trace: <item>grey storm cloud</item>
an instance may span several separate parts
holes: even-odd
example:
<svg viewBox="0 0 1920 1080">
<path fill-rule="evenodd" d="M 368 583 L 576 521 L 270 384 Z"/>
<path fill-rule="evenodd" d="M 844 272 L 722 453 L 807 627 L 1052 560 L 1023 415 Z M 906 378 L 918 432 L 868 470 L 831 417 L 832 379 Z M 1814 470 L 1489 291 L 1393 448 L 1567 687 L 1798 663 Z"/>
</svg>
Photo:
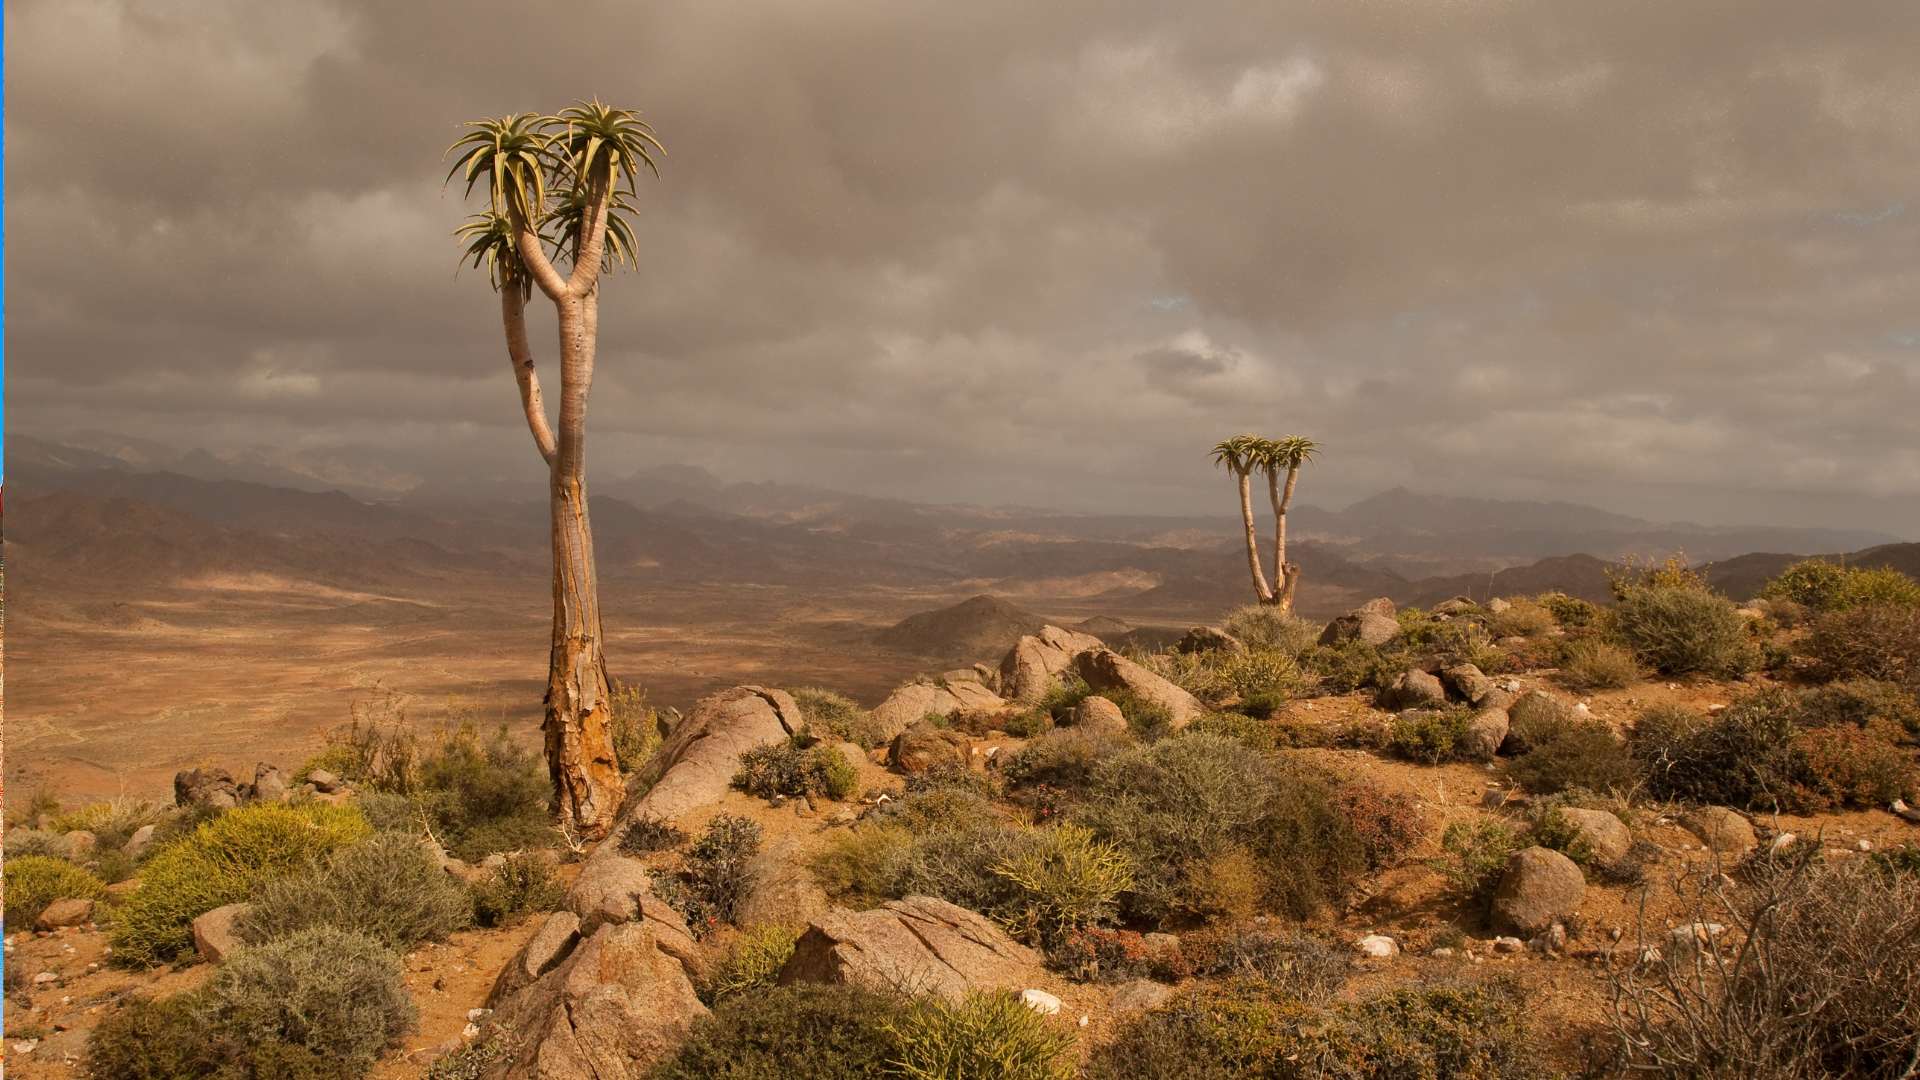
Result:
<svg viewBox="0 0 1920 1080">
<path fill-rule="evenodd" d="M 1488 495 L 1582 497 L 1628 512 L 1920 530 L 1920 210 L 1920 10 L 1904 0 L 1815 5 L 1790 0 L 1257 3 L 577 3 L 553 10 L 507 3 L 24 0 L 7 5 L 8 408 L 17 431 L 105 429 L 181 444 L 361 458 L 383 474 L 455 482 L 472 471 L 536 477 L 483 276 L 456 272 L 451 232 L 467 211 L 439 157 L 465 119 L 598 97 L 642 109 L 669 145 L 661 176 L 640 191 L 642 268 L 606 283 L 591 430 L 594 471 L 689 460 L 738 478 L 798 480 L 883 493 L 1107 510 L 1216 510 L 1225 496 L 1204 451 L 1235 430 L 1303 431 L 1326 447 L 1303 499 L 1333 502 L 1391 484 Z"/>
</svg>

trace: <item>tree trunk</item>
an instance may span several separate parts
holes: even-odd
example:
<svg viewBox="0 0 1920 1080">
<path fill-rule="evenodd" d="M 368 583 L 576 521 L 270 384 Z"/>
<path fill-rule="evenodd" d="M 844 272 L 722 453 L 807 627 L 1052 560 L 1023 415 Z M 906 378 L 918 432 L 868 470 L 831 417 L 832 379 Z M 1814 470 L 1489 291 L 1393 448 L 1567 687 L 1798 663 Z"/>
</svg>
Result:
<svg viewBox="0 0 1920 1080">
<path fill-rule="evenodd" d="M 1251 468 L 1237 471 L 1239 492 L 1245 532 L 1245 538 L 1250 570 L 1259 603 L 1272 603 L 1274 598 L 1261 567 L 1257 542 L 1257 536 L 1251 496 Z"/>
<path fill-rule="evenodd" d="M 1291 614 L 1300 568 L 1286 560 L 1286 536 L 1287 514 L 1297 481 L 1299 466 L 1289 467 L 1284 493 L 1279 490 L 1277 470 L 1269 469 L 1267 475 L 1270 499 L 1275 517 L 1274 579 L 1276 586 L 1273 601 L 1283 614 Z"/>
<path fill-rule="evenodd" d="M 595 311 L 592 299 L 567 298 L 558 303 L 563 376 L 557 451 L 550 472 L 554 610 L 544 734 L 557 814 L 584 838 L 601 838 L 612 822 L 624 790 L 612 741 L 610 684 L 605 671 L 603 636 L 584 473 L 585 403 L 592 370 Z"/>
</svg>

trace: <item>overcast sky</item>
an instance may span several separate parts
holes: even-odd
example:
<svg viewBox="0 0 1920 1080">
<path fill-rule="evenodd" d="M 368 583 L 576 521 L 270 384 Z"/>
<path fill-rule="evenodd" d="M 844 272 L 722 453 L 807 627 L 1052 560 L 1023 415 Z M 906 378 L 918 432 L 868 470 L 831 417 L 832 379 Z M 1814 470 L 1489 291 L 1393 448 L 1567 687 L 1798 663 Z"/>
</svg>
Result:
<svg viewBox="0 0 1920 1080">
<path fill-rule="evenodd" d="M 733 479 L 786 479 L 909 497 L 1132 511 L 1225 510 L 1230 490 L 1204 458 L 1210 443 L 1237 430 L 1309 433 L 1325 446 L 1300 497 L 1333 505 L 1396 484 L 1433 492 L 1574 498 L 1653 517 L 1875 526 L 1920 537 L 1920 6 L 1905 0 L 1278 3 L 666 2 L 540 6 L 518 3 L 14 0 L 6 5 L 7 408 L 15 431 L 108 430 L 222 451 L 264 446 L 382 479 L 541 476 L 518 406 L 486 277 L 455 270 L 462 195 L 442 188 L 442 152 L 465 119 L 598 97 L 643 111 L 669 146 L 661 180 L 643 182 L 637 226 L 646 266 L 606 281 L 589 444 L 590 477 L 666 462 L 700 462 Z M 536 304 L 536 349 L 552 360 L 551 313 Z"/>
</svg>

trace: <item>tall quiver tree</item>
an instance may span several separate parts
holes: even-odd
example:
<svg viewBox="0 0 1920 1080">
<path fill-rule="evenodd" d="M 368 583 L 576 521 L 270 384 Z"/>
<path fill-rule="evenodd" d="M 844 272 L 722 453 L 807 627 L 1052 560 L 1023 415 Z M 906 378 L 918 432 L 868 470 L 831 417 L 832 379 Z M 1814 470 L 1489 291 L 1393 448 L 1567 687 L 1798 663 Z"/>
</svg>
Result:
<svg viewBox="0 0 1920 1080">
<path fill-rule="evenodd" d="M 1275 523 L 1274 579 L 1275 587 L 1270 601 L 1286 613 L 1291 613 L 1301 568 L 1286 559 L 1287 536 L 1287 515 L 1302 466 L 1314 457 L 1318 448 L 1312 440 L 1299 435 L 1290 435 L 1276 440 L 1260 440 L 1256 450 L 1257 465 L 1265 472 Z M 1283 470 L 1285 474 L 1284 486 L 1279 478 Z"/>
<path fill-rule="evenodd" d="M 637 114 L 595 102 L 578 104 L 554 116 L 519 114 L 476 122 L 448 151 L 459 154 L 448 176 L 464 175 L 467 195 L 483 185 L 490 205 L 458 231 L 473 265 L 486 265 L 500 300 L 508 354 L 533 442 L 549 470 L 553 619 L 543 730 L 557 817 L 584 838 L 603 837 L 618 809 L 623 790 L 611 730 L 612 694 L 607 674 L 585 476 L 585 421 L 596 353 L 598 290 L 602 272 L 635 260 L 634 239 L 622 190 L 635 194 L 639 166 L 657 175 L 655 156 L 664 149 Z M 559 330 L 560 396 L 557 428 L 550 426 L 526 328 L 525 307 L 535 287 L 555 306 Z M 553 260 L 568 264 L 564 276 Z"/>
<path fill-rule="evenodd" d="M 1274 593 L 1268 584 L 1261 566 L 1251 493 L 1251 472 L 1260 465 L 1265 440 L 1250 434 L 1239 434 L 1216 444 L 1212 451 L 1213 461 L 1228 471 L 1236 481 L 1243 520 L 1247 557 L 1258 603 L 1274 603 Z"/>
</svg>

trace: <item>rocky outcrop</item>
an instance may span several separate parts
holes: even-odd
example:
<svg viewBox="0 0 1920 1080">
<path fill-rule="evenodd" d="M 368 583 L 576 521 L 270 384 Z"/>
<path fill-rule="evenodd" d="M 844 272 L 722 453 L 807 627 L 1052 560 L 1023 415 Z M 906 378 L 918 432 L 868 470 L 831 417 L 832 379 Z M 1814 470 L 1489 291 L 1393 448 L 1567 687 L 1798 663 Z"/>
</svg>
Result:
<svg viewBox="0 0 1920 1080">
<path fill-rule="evenodd" d="M 909 775 L 918 775 L 938 766 L 969 767 L 971 742 L 964 733 L 919 722 L 898 734 L 889 746 L 887 764 Z"/>
<path fill-rule="evenodd" d="M 1379 696 L 1380 707 L 1395 710 L 1444 707 L 1447 703 L 1447 694 L 1439 678 L 1425 671 L 1415 669 L 1403 673 L 1382 690 Z"/>
<path fill-rule="evenodd" d="M 501 1001 L 490 1021 L 488 1038 L 505 1038 L 510 1053 L 481 1074 L 485 1080 L 640 1080 L 680 1044 L 692 1023 L 709 1011 L 699 1000 L 688 968 L 663 939 L 674 931 L 685 934 L 685 926 L 665 927 L 655 919 L 604 925 L 583 938 L 548 970 Z M 524 971 L 528 964 L 518 959 L 508 972 Z"/>
<path fill-rule="evenodd" d="M 231 903 L 208 911 L 192 920 L 191 929 L 196 951 L 204 961 L 217 964 L 244 944 L 238 932 L 238 924 L 252 906 L 245 903 Z"/>
<path fill-rule="evenodd" d="M 1192 654 L 1219 651 L 1234 653 L 1247 651 L 1245 644 L 1218 626 L 1194 626 L 1189 629 L 1176 645 L 1177 652 Z"/>
<path fill-rule="evenodd" d="M 1116 735 L 1126 733 L 1129 728 L 1125 715 L 1116 703 L 1103 696 L 1093 695 L 1083 699 L 1071 713 L 1071 726 L 1085 731 Z"/>
<path fill-rule="evenodd" d="M 1048 625 L 1035 634 L 1021 637 L 1002 659 L 999 670 L 999 694 L 1007 700 L 1030 704 L 1039 701 L 1062 673 L 1068 669 L 1075 656 L 1085 651 L 1104 647 L 1099 638 Z"/>
<path fill-rule="evenodd" d="M 798 924 L 813 920 L 832 907 L 824 890 L 807 867 L 807 853 L 798 837 L 785 837 L 770 842 L 749 864 L 748 875 L 751 884 L 736 913 L 736 922 L 742 926 L 782 923 Z"/>
<path fill-rule="evenodd" d="M 928 715 L 948 716 L 960 711 L 999 711 L 1007 708 L 1007 703 L 976 678 L 943 678 L 936 682 L 918 681 L 901 686 L 871 711 L 871 716 L 887 739 L 895 736 Z"/>
<path fill-rule="evenodd" d="M 34 921 L 34 928 L 45 931 L 80 926 L 92 921 L 95 905 L 93 900 L 82 898 L 65 898 L 54 900 L 44 908 Z"/>
<path fill-rule="evenodd" d="M 1585 881 L 1579 866 L 1562 853 L 1534 845 L 1516 852 L 1510 857 L 1493 896 L 1492 919 L 1496 930 L 1528 936 L 1542 932 L 1575 911 L 1584 897 Z"/>
<path fill-rule="evenodd" d="M 1573 830 L 1579 842 L 1586 847 L 1594 862 L 1602 866 L 1610 866 L 1620 863 L 1628 854 L 1632 845 L 1631 833 L 1623 822 L 1615 815 L 1607 811 L 1595 809 L 1561 808 L 1554 813 Z"/>
<path fill-rule="evenodd" d="M 1470 663 L 1456 663 L 1442 668 L 1439 673 L 1440 680 L 1460 699 L 1477 707 L 1484 705 L 1497 688 L 1494 680 L 1484 674 L 1478 666 Z"/>
<path fill-rule="evenodd" d="M 1469 721 L 1461 749 L 1463 756 L 1478 760 L 1490 760 L 1496 755 L 1508 735 L 1510 724 L 1508 713 L 1503 708 L 1485 708 L 1475 713 Z"/>
<path fill-rule="evenodd" d="M 1504 753 L 1523 753 L 1532 748 L 1526 741 L 1529 736 L 1537 736 L 1570 722 L 1574 715 L 1572 709 L 1562 701 L 1541 690 L 1530 690 L 1516 698 L 1507 708 L 1512 728 Z"/>
<path fill-rule="evenodd" d="M 741 685 L 703 698 L 667 736 L 660 748 L 636 777 L 647 793 L 642 798 L 629 801 L 622 811 L 622 825 L 643 812 L 667 820 L 719 799 L 729 789 L 741 752 L 782 741 L 805 722 L 799 707 L 785 691 Z"/>
<path fill-rule="evenodd" d="M 1320 645 L 1336 645 L 1356 640 L 1375 646 L 1385 645 L 1401 632 L 1393 603 L 1385 598 L 1376 598 L 1329 623 L 1318 640 Z"/>
<path fill-rule="evenodd" d="M 1697 809 L 1685 819 L 1684 826 L 1695 834 L 1711 852 L 1737 859 L 1751 851 L 1758 843 L 1753 827 L 1744 816 L 1726 807 L 1710 806 Z"/>
<path fill-rule="evenodd" d="M 236 807 L 240 801 L 240 791 L 229 771 L 219 768 L 198 768 L 177 772 L 174 780 L 175 802 L 181 808 L 209 808 L 226 809 Z"/>
<path fill-rule="evenodd" d="M 1018 943 L 986 917 L 939 899 L 912 895 L 860 913 L 837 908 L 813 921 L 801 936 L 778 981 L 784 985 L 799 982 L 854 983 L 883 988 L 898 988 L 957 997 L 972 989 L 1022 988 L 1042 977 L 1040 955 Z"/>
<path fill-rule="evenodd" d="M 1126 692 L 1141 700 L 1157 703 L 1167 708 L 1172 713 L 1172 726 L 1178 729 L 1205 712 L 1204 708 L 1192 694 L 1168 680 L 1104 647 L 1086 650 L 1073 659 L 1073 670 L 1094 690 L 1100 692 Z"/>
<path fill-rule="evenodd" d="M 274 803 L 286 801 L 290 793 L 290 788 L 281 770 L 273 764 L 261 762 L 256 764 L 253 782 L 245 793 L 249 801 Z"/>
</svg>

